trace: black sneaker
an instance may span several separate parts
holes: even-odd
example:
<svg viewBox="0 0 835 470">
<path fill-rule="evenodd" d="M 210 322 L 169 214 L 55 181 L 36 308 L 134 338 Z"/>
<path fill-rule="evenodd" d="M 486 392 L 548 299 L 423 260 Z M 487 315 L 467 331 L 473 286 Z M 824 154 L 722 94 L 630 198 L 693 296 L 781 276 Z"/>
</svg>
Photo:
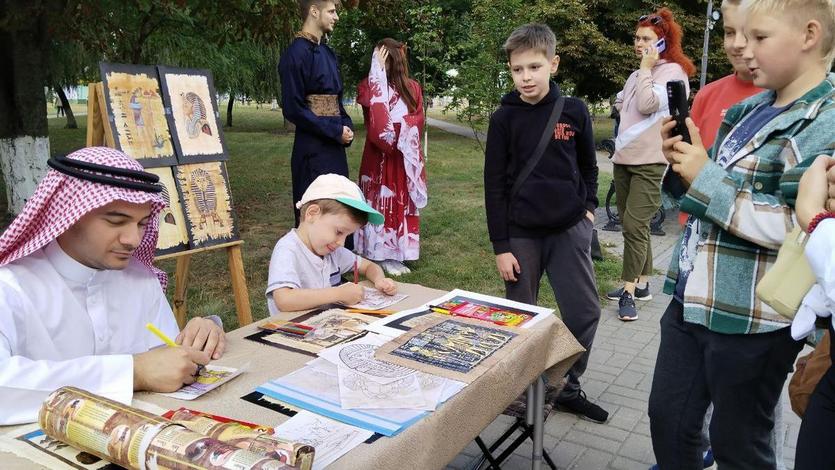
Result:
<svg viewBox="0 0 835 470">
<path fill-rule="evenodd" d="M 638 315 L 632 295 L 625 291 L 624 291 L 619 300 L 618 318 L 622 321 L 633 321 L 638 319 Z"/>
<path fill-rule="evenodd" d="M 650 292 L 649 287 L 648 281 L 645 288 L 640 288 L 636 286 L 634 296 L 635 300 L 647 301 L 652 299 L 653 297 Z M 624 291 L 624 286 L 614 290 L 607 293 L 607 298 L 611 300 L 620 300 L 621 297 Z"/>
<path fill-rule="evenodd" d="M 581 389 L 576 397 L 571 399 L 563 400 L 557 399 L 554 404 L 558 410 L 575 414 L 601 424 L 608 420 L 609 413 L 599 406 L 588 401 L 585 393 Z"/>
</svg>

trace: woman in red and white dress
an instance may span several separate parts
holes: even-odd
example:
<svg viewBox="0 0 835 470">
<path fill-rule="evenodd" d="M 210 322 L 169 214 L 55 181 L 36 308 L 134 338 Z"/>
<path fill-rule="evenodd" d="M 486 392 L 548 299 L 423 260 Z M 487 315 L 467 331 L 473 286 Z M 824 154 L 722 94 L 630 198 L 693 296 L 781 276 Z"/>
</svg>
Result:
<svg viewBox="0 0 835 470">
<path fill-rule="evenodd" d="M 358 87 L 357 101 L 363 108 L 367 136 L 360 168 L 359 184 L 369 204 L 385 216 L 385 223 L 379 226 L 367 225 L 355 233 L 355 248 L 359 255 L 378 262 L 389 274 L 396 275 L 410 272 L 403 262 L 419 259 L 419 210 L 427 205 L 426 175 L 421 147 L 421 137 L 424 126 L 423 97 L 420 85 L 409 77 L 405 44 L 386 37 L 375 48 L 368 77 L 361 81 Z"/>
</svg>

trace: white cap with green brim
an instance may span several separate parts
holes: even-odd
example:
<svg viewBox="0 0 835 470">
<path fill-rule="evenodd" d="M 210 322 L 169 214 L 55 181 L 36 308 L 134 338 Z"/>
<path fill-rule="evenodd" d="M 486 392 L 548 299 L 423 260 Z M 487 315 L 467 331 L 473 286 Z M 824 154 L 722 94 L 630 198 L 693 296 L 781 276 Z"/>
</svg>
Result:
<svg viewBox="0 0 835 470">
<path fill-rule="evenodd" d="M 300 201 L 296 202 L 296 208 L 299 209 L 305 204 L 311 201 L 322 199 L 332 199 L 359 210 L 368 214 L 368 222 L 374 225 L 380 225 L 384 223 L 385 219 L 381 213 L 371 207 L 366 201 L 359 187 L 347 178 L 337 174 L 327 174 L 319 176 L 312 182 L 303 195 Z"/>
</svg>

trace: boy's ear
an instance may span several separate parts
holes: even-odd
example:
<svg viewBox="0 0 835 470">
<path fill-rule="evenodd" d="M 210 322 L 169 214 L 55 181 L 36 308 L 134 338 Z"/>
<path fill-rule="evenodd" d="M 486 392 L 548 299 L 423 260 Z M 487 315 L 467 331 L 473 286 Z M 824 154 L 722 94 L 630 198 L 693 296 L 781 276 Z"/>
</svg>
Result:
<svg viewBox="0 0 835 470">
<path fill-rule="evenodd" d="M 321 214 L 321 207 L 317 204 L 310 204 L 307 208 L 304 214 L 301 215 L 303 216 L 302 220 L 307 221 L 311 217 L 315 217 Z"/>
<path fill-rule="evenodd" d="M 808 51 L 820 44 L 823 32 L 821 23 L 818 20 L 812 19 L 805 24 L 804 32 L 803 51 Z"/>
<path fill-rule="evenodd" d="M 556 74 L 558 70 L 560 60 L 560 56 L 556 54 L 555 55 L 551 60 L 550 67 L 550 71 L 552 76 Z"/>
</svg>

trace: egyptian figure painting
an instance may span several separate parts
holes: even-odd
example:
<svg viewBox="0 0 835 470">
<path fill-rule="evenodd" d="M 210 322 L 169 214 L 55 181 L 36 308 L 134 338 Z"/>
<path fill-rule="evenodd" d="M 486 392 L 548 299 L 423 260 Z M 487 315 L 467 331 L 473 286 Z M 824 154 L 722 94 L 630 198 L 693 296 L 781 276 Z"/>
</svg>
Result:
<svg viewBox="0 0 835 470">
<path fill-rule="evenodd" d="M 238 230 L 232 203 L 225 166 L 223 162 L 204 163 L 183 165 L 176 167 L 176 175 L 178 188 L 185 212 L 190 242 L 192 248 L 215 245 L 238 239 Z"/>
<path fill-rule="evenodd" d="M 470 383 L 517 347 L 525 336 L 524 330 L 489 324 L 479 320 L 464 318 L 449 319 L 436 317 L 432 322 L 427 321 L 378 348 L 374 358 L 395 364 L 413 368 L 420 371 Z"/>
<path fill-rule="evenodd" d="M 183 250 L 188 248 L 189 240 L 184 213 L 173 172 L 171 167 L 150 168 L 148 171 L 159 176 L 163 189 L 161 194 L 167 206 L 159 213 L 159 235 L 157 243 L 156 255 L 163 255 Z"/>
<path fill-rule="evenodd" d="M 218 110 L 212 76 L 209 70 L 186 69 L 158 66 L 165 101 L 171 111 L 168 117 L 176 151 L 181 164 L 223 160 L 228 159 L 223 139 L 222 127 L 218 118 Z"/>
<path fill-rule="evenodd" d="M 464 373 L 468 372 L 485 359 L 501 348 L 514 337 L 514 333 L 495 329 L 485 326 L 478 326 L 451 320 L 446 320 L 427 329 L 393 351 L 394 355 L 411 359 L 420 362 Z"/>
<path fill-rule="evenodd" d="M 139 161 L 145 168 L 169 166 L 177 162 L 155 67 L 106 63 L 102 62 L 100 66 L 109 121 L 116 148 Z"/>
</svg>

